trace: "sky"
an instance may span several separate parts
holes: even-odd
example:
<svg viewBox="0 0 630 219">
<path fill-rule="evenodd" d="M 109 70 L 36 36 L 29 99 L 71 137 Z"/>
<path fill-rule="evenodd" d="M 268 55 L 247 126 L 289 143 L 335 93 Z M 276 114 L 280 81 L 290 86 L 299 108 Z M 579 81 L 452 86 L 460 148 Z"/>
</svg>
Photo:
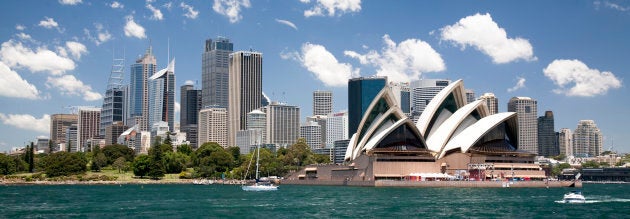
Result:
<svg viewBox="0 0 630 219">
<path fill-rule="evenodd" d="M 272 99 L 301 107 L 301 118 L 312 115 L 312 92 L 316 90 L 333 90 L 335 112 L 347 109 L 347 80 L 354 77 L 387 76 L 390 81 L 407 82 L 423 78 L 463 79 L 465 88 L 474 90 L 477 96 L 492 91 L 499 99 L 499 111 L 504 112 L 511 97 L 525 96 L 537 99 L 539 117 L 548 109 L 554 112 L 556 130 L 563 128 L 576 129 L 579 120 L 594 120 L 604 135 L 604 148 L 629 153 L 630 91 L 626 85 L 630 67 L 630 2 L 606 0 L 587 1 L 427 1 L 295 0 L 278 1 L 234 0 L 193 1 L 167 0 L 133 1 L 59 0 L 45 0 L 2 1 L 0 28 L 0 151 L 5 151 L 49 135 L 51 114 L 69 113 L 71 106 L 101 106 L 114 58 L 125 58 L 125 81 L 129 80 L 129 66 L 152 45 L 159 69 L 166 67 L 169 57 L 176 59 L 177 104 L 179 101 L 179 86 L 189 82 L 201 88 L 201 57 L 206 39 L 222 36 L 232 40 L 235 50 L 251 50 L 263 53 L 263 91 Z"/>
</svg>

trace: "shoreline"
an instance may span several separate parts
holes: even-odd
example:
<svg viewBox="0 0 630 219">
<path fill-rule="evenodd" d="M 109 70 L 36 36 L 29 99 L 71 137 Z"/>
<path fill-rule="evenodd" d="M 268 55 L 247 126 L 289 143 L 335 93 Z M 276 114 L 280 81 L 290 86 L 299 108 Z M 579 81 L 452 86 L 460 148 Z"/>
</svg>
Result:
<svg viewBox="0 0 630 219">
<path fill-rule="evenodd" d="M 166 180 L 138 179 L 127 181 L 80 181 L 76 180 L 54 181 L 39 180 L 37 181 L 13 180 L 0 180 L 0 185 L 4 186 L 13 185 L 135 185 L 146 185 L 187 184 L 193 185 L 194 179 L 180 179 L 174 180 L 170 179 Z M 240 180 L 216 180 L 213 184 L 226 185 L 238 185 L 242 184 Z"/>
</svg>

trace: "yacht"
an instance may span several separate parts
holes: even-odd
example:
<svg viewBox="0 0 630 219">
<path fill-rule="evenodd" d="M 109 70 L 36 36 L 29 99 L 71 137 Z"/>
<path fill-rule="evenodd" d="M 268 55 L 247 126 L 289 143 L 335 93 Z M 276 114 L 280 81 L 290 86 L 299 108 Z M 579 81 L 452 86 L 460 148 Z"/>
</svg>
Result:
<svg viewBox="0 0 630 219">
<path fill-rule="evenodd" d="M 585 203 L 585 198 L 582 194 L 581 191 L 571 191 L 571 192 L 564 195 L 563 202 L 566 203 Z"/>
</svg>

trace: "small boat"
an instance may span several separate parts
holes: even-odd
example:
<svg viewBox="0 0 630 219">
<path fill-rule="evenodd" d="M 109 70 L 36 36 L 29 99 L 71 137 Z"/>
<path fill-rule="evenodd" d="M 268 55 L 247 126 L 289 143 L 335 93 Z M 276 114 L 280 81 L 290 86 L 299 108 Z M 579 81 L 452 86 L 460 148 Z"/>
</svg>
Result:
<svg viewBox="0 0 630 219">
<path fill-rule="evenodd" d="M 566 203 L 585 203 L 585 198 L 582 194 L 581 191 L 571 191 L 571 192 L 564 195 L 563 202 Z"/>
<path fill-rule="evenodd" d="M 270 180 L 267 177 L 259 178 L 259 164 L 260 148 L 261 147 L 257 146 L 256 167 L 256 182 L 250 185 L 242 185 L 242 189 L 245 191 L 274 191 L 278 189 L 278 186 L 272 184 Z M 251 165 L 251 161 L 250 159 L 250 163 Z M 248 164 L 248 168 L 249 170 L 249 166 Z"/>
</svg>

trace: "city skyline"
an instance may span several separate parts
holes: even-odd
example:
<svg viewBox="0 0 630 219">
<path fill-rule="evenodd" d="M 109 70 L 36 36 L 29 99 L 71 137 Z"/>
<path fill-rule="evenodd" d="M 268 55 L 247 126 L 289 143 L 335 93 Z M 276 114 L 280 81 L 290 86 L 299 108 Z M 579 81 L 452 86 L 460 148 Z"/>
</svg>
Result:
<svg viewBox="0 0 630 219">
<path fill-rule="evenodd" d="M 68 113 L 67 106 L 101 106 L 114 57 L 125 57 L 125 83 L 129 82 L 130 66 L 149 46 L 153 47 L 158 69 L 166 67 L 169 57 L 178 57 L 177 88 L 189 81 L 201 89 L 201 57 L 206 40 L 224 36 L 234 43 L 234 51 L 252 50 L 265 54 L 263 90 L 272 100 L 300 106 L 302 115 L 311 115 L 311 93 L 316 90 L 331 90 L 334 96 L 333 113 L 347 109 L 347 79 L 359 76 L 387 75 L 391 80 L 409 80 L 423 78 L 465 79 L 466 86 L 478 95 L 489 92 L 494 93 L 500 101 L 499 112 L 507 112 L 507 100 L 515 96 L 527 96 L 538 100 L 538 111 L 554 110 L 556 132 L 561 128 L 574 129 L 578 120 L 594 120 L 604 136 L 604 150 L 612 146 L 612 139 L 616 139 L 613 150 L 630 153 L 630 145 L 624 145 L 626 134 L 624 124 L 630 123 L 626 115 L 630 109 L 625 97 L 629 92 L 623 82 L 630 64 L 619 60 L 630 54 L 630 45 L 624 41 L 630 37 L 630 32 L 621 28 L 630 24 L 629 3 L 613 1 L 587 1 L 568 4 L 557 2 L 514 3 L 508 2 L 458 2 L 457 8 L 447 2 L 369 2 L 351 1 L 347 4 L 329 7 L 320 1 L 241 2 L 228 14 L 229 6 L 220 2 L 154 1 L 92 1 L 84 0 L 70 6 L 56 1 L 41 2 L 25 1 L 3 3 L 3 13 L 8 18 L 2 20 L 0 59 L 0 102 L 4 103 L 0 111 L 0 151 L 6 151 L 49 134 L 51 114 Z M 467 38 L 473 30 L 482 30 L 488 35 Z M 523 50 L 493 50 L 514 44 Z M 43 7 L 29 7 L 39 3 Z"/>
</svg>

